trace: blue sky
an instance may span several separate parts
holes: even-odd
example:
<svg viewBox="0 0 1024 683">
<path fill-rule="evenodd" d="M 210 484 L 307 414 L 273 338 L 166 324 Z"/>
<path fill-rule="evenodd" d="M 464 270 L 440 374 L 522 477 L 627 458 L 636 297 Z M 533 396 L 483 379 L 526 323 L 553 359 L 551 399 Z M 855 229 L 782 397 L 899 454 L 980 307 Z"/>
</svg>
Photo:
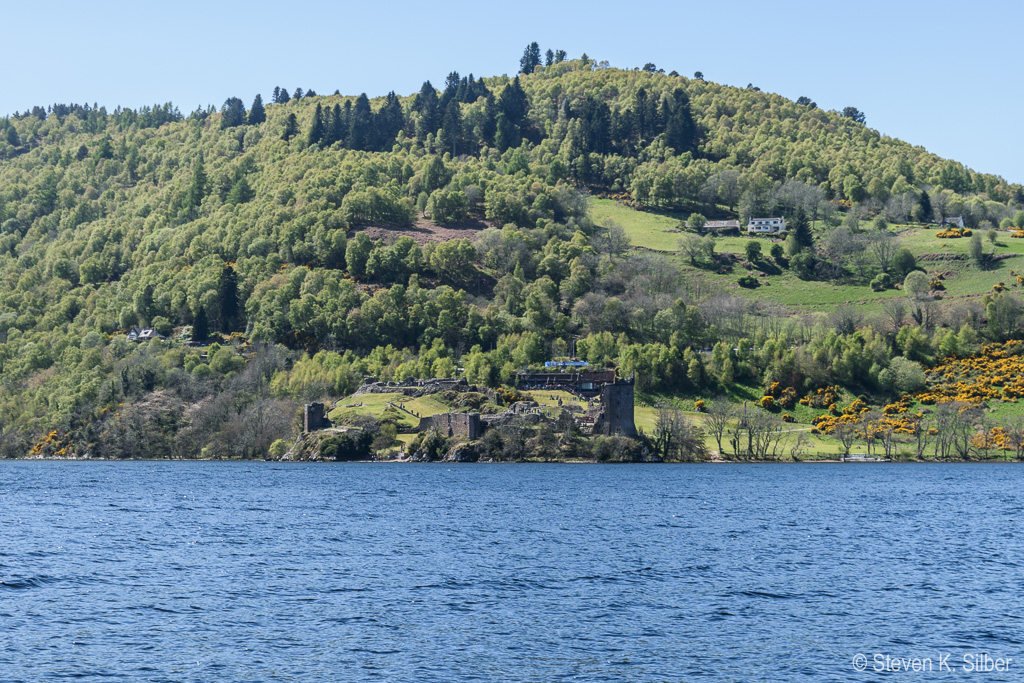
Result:
<svg viewBox="0 0 1024 683">
<path fill-rule="evenodd" d="M 267 99 L 275 85 L 349 94 L 413 93 L 426 78 L 440 86 L 449 70 L 484 76 L 515 72 L 524 46 L 530 41 L 629 68 L 649 63 L 690 76 L 698 69 L 710 80 L 740 86 L 750 83 L 791 98 L 806 95 L 828 110 L 853 105 L 864 111 L 871 127 L 984 171 L 1024 184 L 1024 145 L 1019 122 L 1024 111 L 1024 90 L 1020 86 L 1024 3 L 987 1 L 918 3 L 868 0 L 854 3 L 806 2 L 591 2 L 525 3 L 328 2 L 296 0 L 287 3 L 177 0 L 169 3 L 53 0 L 39 5 L 9 3 L 2 11 L 0 115 L 52 102 L 97 102 L 110 108 L 172 101 L 185 112 L 238 95 L 248 104 L 258 91 Z"/>
</svg>

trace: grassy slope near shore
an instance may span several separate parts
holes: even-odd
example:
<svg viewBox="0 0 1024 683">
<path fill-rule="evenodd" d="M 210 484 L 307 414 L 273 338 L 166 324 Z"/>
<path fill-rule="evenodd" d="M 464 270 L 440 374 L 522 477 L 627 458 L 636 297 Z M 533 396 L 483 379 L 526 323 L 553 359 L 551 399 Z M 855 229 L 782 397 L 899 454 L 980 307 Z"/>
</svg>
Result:
<svg viewBox="0 0 1024 683">
<path fill-rule="evenodd" d="M 370 416 L 380 419 L 390 417 L 394 418 L 400 431 L 413 430 L 418 426 L 419 418 L 415 415 L 426 416 L 447 412 L 451 409 L 433 396 L 411 398 L 399 393 L 354 395 L 338 400 L 327 416 L 336 423 L 353 416 Z M 400 408 L 392 406 L 404 406 L 404 410 Z"/>
<path fill-rule="evenodd" d="M 370 416 L 380 419 L 395 419 L 400 431 L 397 439 L 406 445 L 415 437 L 414 430 L 418 424 L 419 419 L 391 405 L 400 405 L 424 417 L 453 410 L 435 396 L 409 398 L 400 393 L 354 395 L 338 400 L 328 416 L 336 423 L 352 416 Z M 702 426 L 708 417 L 695 411 L 692 399 L 675 399 L 668 397 L 656 397 L 638 396 L 634 410 L 634 420 L 638 429 L 649 436 L 654 434 L 661 407 L 676 407 Z M 587 403 L 563 391 L 534 391 L 525 393 L 552 417 L 559 411 L 558 400 L 565 406 L 575 406 L 585 411 Z M 780 449 L 780 459 L 789 459 L 791 446 L 798 432 L 810 430 L 810 420 L 822 411 L 797 406 L 792 412 L 797 422 L 787 424 L 787 445 Z M 836 457 L 843 451 L 838 441 L 824 435 L 811 435 L 803 459 L 830 459 Z M 706 435 L 705 442 L 709 452 L 718 451 L 717 444 L 711 435 Z M 732 398 L 738 400 L 747 398 L 750 387 L 742 387 L 742 391 Z M 724 459 L 731 458 L 727 451 Z"/>
<path fill-rule="evenodd" d="M 703 280 L 708 288 L 761 301 L 781 304 L 795 313 L 820 311 L 827 312 L 843 304 L 856 306 L 864 313 L 880 312 L 884 301 L 902 297 L 903 293 L 895 288 L 876 293 L 865 282 L 852 284 L 802 280 L 786 268 L 779 268 L 767 254 L 773 240 L 764 237 L 729 236 L 716 239 L 716 253 L 735 253 L 744 261 L 743 251 L 749 239 L 758 239 L 765 257 L 749 271 L 737 265 L 726 275 L 691 266 L 683 256 L 676 256 L 680 269 L 686 276 Z M 945 277 L 942 301 L 949 304 L 959 301 L 978 300 L 1000 282 L 1011 288 L 1018 286 L 1010 271 L 1024 272 L 1024 240 L 1011 238 L 1009 232 L 1000 230 L 994 245 L 983 234 L 985 251 L 1005 257 L 986 268 L 979 268 L 968 259 L 969 238 L 944 239 L 936 237 L 937 227 L 893 225 L 889 229 L 917 258 L 920 266 L 930 274 L 943 273 Z M 632 246 L 665 253 L 670 256 L 677 255 L 677 242 L 684 233 L 678 231 L 679 221 L 659 214 L 637 210 L 610 199 L 592 199 L 589 214 L 596 224 L 604 226 L 612 220 L 623 227 Z M 762 285 L 754 289 L 741 288 L 737 281 L 743 275 L 755 275 Z M 943 256 L 962 257 L 962 260 L 941 260 Z"/>
</svg>

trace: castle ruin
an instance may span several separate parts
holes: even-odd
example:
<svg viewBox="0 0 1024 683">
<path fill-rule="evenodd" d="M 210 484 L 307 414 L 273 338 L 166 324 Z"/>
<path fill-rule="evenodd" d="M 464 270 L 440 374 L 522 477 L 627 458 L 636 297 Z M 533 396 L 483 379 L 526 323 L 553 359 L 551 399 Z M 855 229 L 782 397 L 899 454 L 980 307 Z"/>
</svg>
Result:
<svg viewBox="0 0 1024 683">
<path fill-rule="evenodd" d="M 331 427 L 332 423 L 326 416 L 326 406 L 322 403 L 313 403 L 304 405 L 303 416 L 303 432 L 310 432 L 325 429 Z"/>
<path fill-rule="evenodd" d="M 435 430 L 448 437 L 457 437 L 470 440 L 479 438 L 484 433 L 480 413 L 442 413 L 421 418 L 417 430 L 421 432 Z"/>
<path fill-rule="evenodd" d="M 634 420 L 634 378 L 621 380 L 615 379 L 612 383 L 603 384 L 600 389 L 600 402 L 588 410 L 585 419 L 590 425 L 591 433 L 609 436 L 621 434 L 625 436 L 636 437 L 637 433 Z"/>
</svg>

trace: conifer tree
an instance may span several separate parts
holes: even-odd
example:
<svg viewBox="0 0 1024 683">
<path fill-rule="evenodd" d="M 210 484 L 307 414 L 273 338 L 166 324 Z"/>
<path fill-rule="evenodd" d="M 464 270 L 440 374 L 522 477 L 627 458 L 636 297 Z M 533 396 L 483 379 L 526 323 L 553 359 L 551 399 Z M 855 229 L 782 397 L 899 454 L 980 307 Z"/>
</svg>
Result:
<svg viewBox="0 0 1024 683">
<path fill-rule="evenodd" d="M 221 129 L 225 129 L 242 125 L 246 123 L 245 109 L 242 101 L 236 97 L 231 97 L 226 100 L 222 109 L 222 115 L 220 125 Z"/>
<path fill-rule="evenodd" d="M 287 118 L 284 130 L 281 137 L 282 140 L 288 141 L 299 132 L 299 128 L 296 117 L 294 113 L 290 113 Z"/>
<path fill-rule="evenodd" d="M 232 264 L 225 264 L 221 272 L 218 285 L 218 292 L 221 310 L 221 323 L 222 331 L 226 333 L 233 331 L 237 322 L 239 307 L 237 283 L 237 276 Z"/>
<path fill-rule="evenodd" d="M 681 88 L 677 88 L 672 95 L 674 103 L 671 109 L 665 113 L 665 143 L 679 154 L 696 150 L 697 128 L 692 116 L 687 95 Z"/>
<path fill-rule="evenodd" d="M 384 105 L 376 114 L 374 127 L 376 135 L 375 148 L 380 151 L 387 151 L 391 149 L 397 135 L 403 128 L 405 124 L 404 115 L 401 102 L 393 90 L 388 95 Z"/>
<path fill-rule="evenodd" d="M 509 147 L 519 146 L 521 140 L 529 106 L 527 97 L 520 84 L 518 76 L 502 91 L 497 103 L 498 113 L 496 120 L 495 144 L 502 152 Z"/>
<path fill-rule="evenodd" d="M 537 42 L 532 42 L 525 48 L 524 53 L 520 61 L 520 72 L 526 74 L 533 73 L 534 69 L 541 64 L 541 54 L 539 46 Z"/>
<path fill-rule="evenodd" d="M 356 100 L 351 115 L 349 126 L 349 145 L 350 149 L 365 150 L 370 149 L 370 145 L 373 135 L 372 124 L 373 126 L 372 115 L 369 100 L 364 92 Z"/>
<path fill-rule="evenodd" d="M 245 175 L 241 175 L 232 186 L 225 200 L 227 203 L 235 205 L 245 203 L 249 201 L 254 197 L 254 193 Z"/>
<path fill-rule="evenodd" d="M 451 71 L 446 78 L 445 88 L 440 99 L 440 108 L 443 112 L 447 107 L 448 102 L 457 97 L 460 83 L 460 74 L 456 71 Z"/>
<path fill-rule="evenodd" d="M 335 104 L 331 110 L 326 128 L 324 147 L 330 146 L 337 142 L 343 141 L 347 133 L 343 128 L 342 121 L 341 108 L 339 104 Z"/>
<path fill-rule="evenodd" d="M 920 196 L 919 203 L 921 216 L 924 222 L 928 222 L 932 220 L 933 209 L 929 195 L 927 190 L 922 190 Z"/>
<path fill-rule="evenodd" d="M 205 172 L 203 153 L 200 152 L 196 161 L 193 166 L 189 185 L 187 186 L 184 202 L 185 208 L 193 211 L 199 208 L 205 195 L 207 180 Z"/>
<path fill-rule="evenodd" d="M 813 246 L 813 237 L 809 222 L 803 208 L 798 208 L 796 212 L 791 230 L 795 242 L 802 248 L 809 248 Z"/>
<path fill-rule="evenodd" d="M 255 97 L 248 115 L 248 125 L 257 125 L 265 122 L 266 118 L 265 110 L 261 95 L 257 94 Z"/>
<path fill-rule="evenodd" d="M 443 120 L 441 128 L 438 135 L 439 140 L 438 147 L 441 152 L 451 152 L 453 159 L 458 153 L 458 148 L 462 135 L 462 119 L 460 106 L 457 100 L 454 99 L 448 103 Z"/>
<path fill-rule="evenodd" d="M 307 146 L 318 145 L 322 142 L 325 132 L 325 127 L 323 117 L 322 106 L 318 103 L 315 110 L 312 121 L 307 140 Z"/>
<path fill-rule="evenodd" d="M 420 113 L 416 128 L 416 137 L 423 141 L 428 134 L 435 133 L 440 124 L 440 114 L 438 110 L 439 103 L 436 92 L 429 80 L 423 84 L 414 104 L 414 109 Z"/>
<path fill-rule="evenodd" d="M 205 309 L 200 303 L 198 309 L 195 313 L 192 328 L 192 341 L 205 341 L 209 336 L 209 324 L 207 315 Z"/>
</svg>

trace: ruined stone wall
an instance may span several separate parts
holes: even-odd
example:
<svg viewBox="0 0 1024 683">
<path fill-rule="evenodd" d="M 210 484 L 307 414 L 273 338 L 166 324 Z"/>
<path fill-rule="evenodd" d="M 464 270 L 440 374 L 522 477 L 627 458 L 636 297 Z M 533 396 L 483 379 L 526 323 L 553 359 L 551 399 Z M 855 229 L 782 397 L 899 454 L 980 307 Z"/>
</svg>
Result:
<svg viewBox="0 0 1024 683">
<path fill-rule="evenodd" d="M 479 413 L 444 413 L 421 418 L 418 428 L 420 432 L 436 429 L 446 436 L 468 439 L 475 439 L 481 437 L 483 430 Z"/>
<path fill-rule="evenodd" d="M 393 393 L 401 393 L 409 397 L 418 397 L 448 391 L 453 391 L 461 393 L 470 392 L 484 393 L 487 389 L 468 384 L 465 378 L 455 379 L 437 379 L 419 380 L 409 379 L 398 382 L 379 382 L 372 378 L 367 378 L 353 395 L 368 394 Z"/>
</svg>

